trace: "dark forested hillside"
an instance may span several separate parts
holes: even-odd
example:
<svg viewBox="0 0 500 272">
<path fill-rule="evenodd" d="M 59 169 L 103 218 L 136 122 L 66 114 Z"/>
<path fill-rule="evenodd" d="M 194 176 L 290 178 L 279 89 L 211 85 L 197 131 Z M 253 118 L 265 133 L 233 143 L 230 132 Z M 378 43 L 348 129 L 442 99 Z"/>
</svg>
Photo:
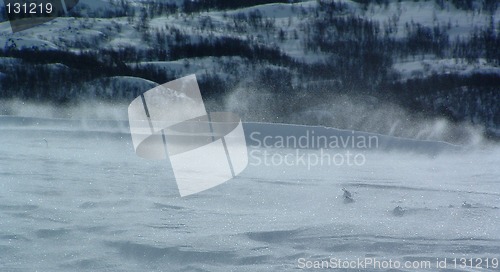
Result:
<svg viewBox="0 0 500 272">
<path fill-rule="evenodd" d="M 129 101 L 146 90 L 133 85 L 119 84 L 109 78 L 136 77 L 160 84 L 189 73 L 198 74 L 205 99 L 224 103 L 227 95 L 242 87 L 258 96 L 264 92 L 272 98 L 275 106 L 268 120 L 290 121 L 289 116 L 323 103 L 335 95 L 364 96 L 380 101 L 395 103 L 416 114 L 485 126 L 492 136 L 500 129 L 500 19 L 497 2 L 488 0 L 418 1 L 361 0 L 349 1 L 227 1 L 223 0 L 166 2 L 157 0 L 134 3 L 123 0 L 111 2 L 107 13 L 84 3 L 69 16 L 20 34 L 2 33 L 0 39 L 5 44 L 0 51 L 0 94 L 2 98 L 35 99 L 69 104 L 83 98 L 101 99 L 115 101 Z"/>
</svg>

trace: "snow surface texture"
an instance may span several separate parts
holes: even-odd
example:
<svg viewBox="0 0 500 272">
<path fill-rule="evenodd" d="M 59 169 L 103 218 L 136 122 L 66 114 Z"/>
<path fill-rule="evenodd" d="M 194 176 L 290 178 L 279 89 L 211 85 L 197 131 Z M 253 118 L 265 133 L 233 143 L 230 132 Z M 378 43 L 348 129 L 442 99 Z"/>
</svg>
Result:
<svg viewBox="0 0 500 272">
<path fill-rule="evenodd" d="M 380 144 L 377 150 L 362 150 L 367 162 L 361 166 L 317 166 L 309 170 L 304 166 L 256 166 L 252 157 L 248 167 L 240 176 L 224 184 L 193 196 L 180 199 L 168 161 L 147 161 L 135 155 L 125 122 L 107 121 L 86 121 L 13 117 L 0 117 L 0 265 L 0 271 L 283 271 L 297 269 L 299 258 L 313 259 L 372 257 L 404 261 L 450 257 L 500 257 L 500 184 L 499 180 L 500 148 L 462 149 L 445 143 L 407 140 L 380 135 Z M 261 132 L 260 137 L 282 135 L 303 135 L 304 131 L 314 131 L 318 135 L 366 135 L 362 133 L 315 127 L 271 124 L 247 123 L 244 128 L 249 137 L 252 132 Z M 249 150 L 266 151 L 275 154 L 291 153 L 291 149 L 261 148 L 249 139 Z M 343 201 L 343 187 L 351 192 L 354 202 L 347 204 Z M 399 205 L 405 213 L 396 217 L 392 211 Z M 320 151 L 305 149 L 306 155 Z"/>
</svg>

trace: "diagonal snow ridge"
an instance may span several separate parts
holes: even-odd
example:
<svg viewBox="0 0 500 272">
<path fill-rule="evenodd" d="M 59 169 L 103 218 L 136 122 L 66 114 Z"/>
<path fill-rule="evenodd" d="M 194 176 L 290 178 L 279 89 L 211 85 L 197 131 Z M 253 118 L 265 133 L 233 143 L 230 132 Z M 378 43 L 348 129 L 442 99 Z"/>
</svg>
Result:
<svg viewBox="0 0 500 272">
<path fill-rule="evenodd" d="M 339 136 L 344 135 L 356 137 L 357 136 L 377 136 L 379 140 L 379 151 L 402 150 L 410 151 L 414 150 L 443 151 L 458 151 L 465 147 L 443 141 L 431 140 L 421 140 L 387 135 L 361 131 L 340 129 L 331 127 L 277 123 L 255 122 L 242 122 L 246 138 L 249 139 L 251 132 L 260 132 L 260 138 L 268 136 L 286 136 L 294 135 L 299 137 L 309 131 L 315 131 L 316 136 Z M 86 119 L 79 120 L 59 118 L 43 118 L 31 117 L 9 116 L 0 116 L 0 128 L 4 129 L 19 130 L 58 130 L 80 132 L 87 134 L 89 137 L 93 133 L 111 133 L 126 134 L 130 133 L 128 121 L 124 120 L 109 120 Z M 251 145 L 251 141 L 247 141 L 248 145 Z"/>
</svg>

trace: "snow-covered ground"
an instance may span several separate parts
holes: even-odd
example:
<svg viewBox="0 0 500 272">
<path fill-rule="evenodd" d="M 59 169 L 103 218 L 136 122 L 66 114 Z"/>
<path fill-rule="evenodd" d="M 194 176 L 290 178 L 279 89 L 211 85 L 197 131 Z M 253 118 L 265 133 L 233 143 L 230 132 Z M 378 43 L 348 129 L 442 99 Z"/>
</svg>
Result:
<svg viewBox="0 0 500 272">
<path fill-rule="evenodd" d="M 353 132 L 300 126 L 245 123 L 248 145 L 252 155 L 249 166 L 240 176 L 222 185 L 192 196 L 180 198 L 168 161 L 146 161 L 135 155 L 126 124 L 112 121 L 83 121 L 58 119 L 41 119 L 0 116 L 0 271 L 287 271 L 299 268 L 299 259 L 318 260 L 333 258 L 350 259 L 369 257 L 388 260 L 410 261 L 443 258 L 485 258 L 500 257 L 500 148 L 496 147 L 464 149 L 440 142 L 416 141 L 380 136 L 385 144 L 370 150 L 352 150 L 366 157 L 364 165 L 317 165 L 309 169 L 304 165 L 257 165 L 264 151 L 281 155 L 296 151 L 289 148 L 256 147 L 256 137 L 248 136 L 253 132 L 260 132 L 259 136 L 292 135 L 314 130 L 317 135 L 348 135 Z M 344 203 L 341 190 L 345 186 L 353 195 L 355 203 Z M 403 216 L 394 216 L 393 209 L 400 205 L 405 211 Z M 300 149 L 305 154 L 318 154 L 318 150 Z M 326 152 L 345 152 L 341 149 Z"/>
<path fill-rule="evenodd" d="M 500 258 L 500 147 L 480 145 L 465 148 L 429 139 L 442 139 L 448 127 L 445 121 L 414 122 L 399 108 L 384 107 L 380 110 L 370 110 L 372 100 L 353 105 L 337 101 L 335 105 L 329 102 L 295 113 L 297 123 L 306 123 L 314 118 L 332 120 L 329 124 L 348 127 L 358 122 L 368 131 L 418 138 L 411 140 L 377 134 L 313 127 L 276 124 L 244 123 L 251 163 L 242 174 L 229 182 L 199 194 L 181 199 L 168 161 L 146 161 L 135 155 L 126 122 L 108 120 L 124 120 L 123 111 L 109 111 L 108 105 L 90 102 L 75 112 L 62 108 L 48 108 L 41 104 L 29 105 L 19 101 L 12 104 L 0 102 L 0 115 L 30 116 L 30 118 L 0 116 L 0 271 L 286 271 L 299 269 L 299 259 L 316 260 L 370 258 L 401 261 L 428 260 L 434 261 L 438 258 Z M 304 1 L 296 4 L 272 4 L 229 11 L 213 11 L 190 14 L 181 13 L 150 18 L 147 28 L 152 31 L 161 30 L 170 38 L 178 31 L 189 45 L 203 38 L 232 37 L 278 48 L 289 56 L 307 63 L 322 62 L 327 54 L 307 51 L 305 42 L 318 1 Z M 74 18 L 64 17 L 19 33 L 12 33 L 8 22 L 0 22 L 0 46 L 77 51 L 126 48 L 149 49 L 158 45 L 146 42 L 139 18 Z M 440 10 L 433 1 L 392 1 L 387 5 L 371 5 L 366 8 L 352 1 L 341 0 L 348 8 L 335 16 L 353 15 L 378 22 L 381 26 L 394 25 L 393 38 L 403 38 L 408 34 L 406 25 L 439 26 L 446 29 L 451 41 L 470 37 L 475 31 L 500 22 L 500 9 L 491 14 L 485 11 L 465 12 L 448 4 Z M 286 158 L 298 153 L 313 160 L 322 156 L 321 150 L 286 147 L 256 147 L 251 132 L 259 132 L 258 140 L 271 135 L 269 143 L 276 145 L 276 136 L 301 136 L 315 130 L 315 135 L 377 137 L 379 145 L 375 148 L 350 150 L 366 159 L 362 165 L 302 164 L 297 159 L 292 165 L 273 163 L 272 158 Z M 419 58 L 395 59 L 392 67 L 403 79 L 441 74 L 499 73 L 499 68 L 481 59 L 472 64 L 459 58 L 438 59 L 430 54 Z M 174 75 L 215 73 L 223 79 L 233 73 L 243 75 L 252 67 L 243 57 L 202 57 L 165 61 L 128 62 L 131 68 L 151 66 Z M 229 95 L 226 110 L 252 113 L 256 105 L 263 109 L 275 107 L 265 94 L 257 95 L 244 89 Z M 111 77 L 110 81 L 117 91 L 132 86 L 139 91 L 154 87 L 154 82 L 132 77 Z M 257 10 L 272 23 L 270 28 L 256 28 L 234 18 Z M 82 1 L 91 9 L 110 8 L 110 1 Z M 352 193 L 355 202 L 345 204 L 342 191 L 344 187 Z M 0 58 L 3 66 L 18 65 L 21 61 L 11 58 Z M 347 149 L 326 150 L 326 156 L 343 155 Z M 403 209 L 402 217 L 392 212 L 398 205 Z M 214 26 L 201 27 L 202 20 Z M 173 38 L 165 46 L 176 45 Z M 281 29 L 286 38 L 279 39 Z M 54 119 L 32 118 L 43 116 Z M 53 64 L 59 70 L 62 64 Z"/>
</svg>

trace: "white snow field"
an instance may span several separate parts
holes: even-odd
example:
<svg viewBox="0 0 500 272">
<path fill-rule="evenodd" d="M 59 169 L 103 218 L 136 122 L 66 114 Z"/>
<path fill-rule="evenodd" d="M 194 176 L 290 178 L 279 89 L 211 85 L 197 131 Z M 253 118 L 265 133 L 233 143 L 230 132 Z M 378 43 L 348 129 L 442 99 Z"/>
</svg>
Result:
<svg viewBox="0 0 500 272">
<path fill-rule="evenodd" d="M 371 134 L 315 127 L 272 124 L 245 123 L 244 127 L 251 156 L 249 166 L 240 176 L 212 189 L 184 198 L 180 197 L 168 161 L 147 161 L 135 155 L 126 122 L 28 118 L 1 116 L 0 124 L 0 271 L 293 271 L 301 269 L 301 261 L 367 258 L 399 262 L 432 261 L 433 268 L 410 269 L 402 267 L 391 271 L 436 271 L 435 258 L 447 259 L 447 270 L 454 270 L 452 258 L 483 258 L 483 271 L 499 269 L 485 268 L 485 258 L 500 258 L 500 150 L 497 146 L 462 148 L 445 143 L 408 140 L 378 135 L 378 147 L 369 149 L 356 148 L 351 153 L 365 156 L 363 165 L 305 165 L 300 163 L 264 165 L 265 151 L 279 159 L 281 155 L 301 153 L 313 158 L 321 152 L 317 149 L 275 148 L 280 136 L 291 135 L 302 136 L 309 132 L 330 137 L 375 136 Z M 342 187 L 352 192 L 355 203 L 343 203 Z M 404 209 L 403 217 L 394 215 L 393 209 L 398 206 Z M 335 148 L 324 151 L 328 154 L 347 151 Z M 264 147 L 255 146 L 267 136 Z M 479 271 L 470 267 L 459 270 Z M 359 270 L 374 271 L 374 267 Z"/>
</svg>

